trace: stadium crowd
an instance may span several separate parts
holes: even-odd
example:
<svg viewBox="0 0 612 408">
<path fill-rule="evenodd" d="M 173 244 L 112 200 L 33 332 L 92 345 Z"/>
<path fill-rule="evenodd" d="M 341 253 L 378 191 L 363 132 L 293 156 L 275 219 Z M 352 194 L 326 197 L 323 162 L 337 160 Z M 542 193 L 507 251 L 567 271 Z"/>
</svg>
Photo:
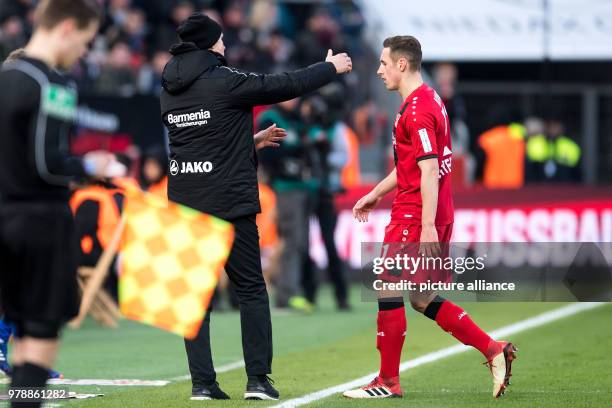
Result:
<svg viewBox="0 0 612 408">
<path fill-rule="evenodd" d="M 242 0 L 103 0 L 106 18 L 91 46 L 91 51 L 73 72 L 82 93 L 129 96 L 136 94 L 159 94 L 162 70 L 170 56 L 168 51 L 171 45 L 177 42 L 176 29 L 179 23 L 195 11 L 202 11 L 221 24 L 224 29 L 224 41 L 229 51 L 226 56 L 229 65 L 257 72 L 279 72 L 307 65 L 319 61 L 327 49 L 344 50 L 354 57 L 356 67 L 369 66 L 366 62 L 367 49 L 361 35 L 364 28 L 364 19 L 359 8 L 352 0 L 331 2 L 324 5 L 276 2 L 269 0 L 246 1 Z M 0 0 L 0 59 L 4 60 L 11 51 L 24 45 L 31 34 L 32 26 L 32 11 L 37 0 Z M 359 92 L 346 99 L 357 105 L 369 97 L 360 86 L 349 92 Z M 357 85 L 364 70 L 357 69 L 347 80 Z"/>
</svg>

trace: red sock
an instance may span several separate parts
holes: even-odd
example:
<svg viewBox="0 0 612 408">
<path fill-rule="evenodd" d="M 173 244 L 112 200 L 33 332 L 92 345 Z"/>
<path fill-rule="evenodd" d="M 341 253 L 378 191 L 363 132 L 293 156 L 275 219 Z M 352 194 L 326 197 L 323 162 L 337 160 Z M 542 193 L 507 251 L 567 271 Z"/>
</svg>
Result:
<svg viewBox="0 0 612 408">
<path fill-rule="evenodd" d="M 382 310 L 378 312 L 377 325 L 378 332 L 377 335 L 377 348 L 380 354 L 381 360 L 379 376 L 383 379 L 389 381 L 398 382 L 400 358 L 406 332 L 406 322 L 405 309 L 402 305 L 402 307 L 390 310 Z"/>
<path fill-rule="evenodd" d="M 501 346 L 486 333 L 475 324 L 469 316 L 462 308 L 447 300 L 445 300 L 442 304 L 436 316 L 436 321 L 441 328 L 448 332 L 465 345 L 469 345 L 477 349 L 489 360 L 501 351 Z"/>
</svg>

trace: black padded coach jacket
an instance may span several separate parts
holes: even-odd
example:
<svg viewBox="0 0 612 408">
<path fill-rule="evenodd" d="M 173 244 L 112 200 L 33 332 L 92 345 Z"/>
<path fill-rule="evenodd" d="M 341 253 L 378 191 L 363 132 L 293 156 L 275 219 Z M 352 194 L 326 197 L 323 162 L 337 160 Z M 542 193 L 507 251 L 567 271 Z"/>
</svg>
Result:
<svg viewBox="0 0 612 408">
<path fill-rule="evenodd" d="M 173 201 L 226 220 L 230 220 L 260 212 L 257 176 L 257 157 L 255 149 L 252 108 L 257 105 L 272 104 L 291 99 L 314 90 L 334 80 L 337 75 L 333 63 L 322 62 L 293 72 L 271 75 L 250 73 L 228 67 L 224 58 L 219 54 L 198 49 L 193 43 L 181 43 L 172 47 L 170 51 L 173 56 L 164 69 L 162 80 L 161 109 L 162 119 L 169 132 L 170 150 L 168 197 Z"/>
</svg>

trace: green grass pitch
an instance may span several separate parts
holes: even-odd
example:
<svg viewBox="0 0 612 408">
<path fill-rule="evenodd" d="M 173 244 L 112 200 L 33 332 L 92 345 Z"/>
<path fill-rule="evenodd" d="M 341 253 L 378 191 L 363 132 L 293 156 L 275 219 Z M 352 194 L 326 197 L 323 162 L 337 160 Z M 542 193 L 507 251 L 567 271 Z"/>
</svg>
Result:
<svg viewBox="0 0 612 408">
<path fill-rule="evenodd" d="M 518 359 L 513 366 L 512 386 L 501 400 L 492 400 L 490 376 L 478 351 L 470 351 L 403 372 L 401 378 L 405 394 L 404 399 L 365 401 L 346 400 L 337 395 L 313 402 L 311 406 L 329 406 L 490 407 L 589 407 L 612 406 L 612 305 L 605 305 L 509 337 L 519 348 Z M 352 292 L 354 311 L 338 313 L 331 304 L 329 291 L 322 292 L 319 310 L 311 315 L 288 313 L 273 313 L 274 343 L 273 377 L 284 401 L 349 381 L 375 371 L 378 366 L 378 354 L 375 345 L 376 303 L 360 303 L 358 289 Z M 119 330 L 103 329 L 89 321 L 78 331 L 66 330 L 57 367 L 68 378 L 92 378 L 113 379 L 128 378 L 165 380 L 188 373 L 182 338 L 129 321 L 122 321 Z M 203 404 L 221 406 L 271 406 L 266 402 L 247 402 L 241 399 L 246 380 L 243 367 L 217 375 L 220 386 L 231 395 L 232 401 L 213 402 L 189 401 L 191 386 L 189 381 L 175 381 L 164 387 L 69 386 L 71 391 L 105 393 L 104 397 L 87 400 L 62 402 L 62 406 L 99 407 L 194 407 Z M 561 306 L 553 303 L 468 303 L 463 305 L 475 321 L 489 331 Z M 409 310 L 407 335 L 402 361 L 456 344 L 455 340 L 427 318 Z M 215 365 L 220 366 L 240 360 L 242 356 L 238 313 L 220 311 L 212 316 L 212 336 Z"/>
</svg>

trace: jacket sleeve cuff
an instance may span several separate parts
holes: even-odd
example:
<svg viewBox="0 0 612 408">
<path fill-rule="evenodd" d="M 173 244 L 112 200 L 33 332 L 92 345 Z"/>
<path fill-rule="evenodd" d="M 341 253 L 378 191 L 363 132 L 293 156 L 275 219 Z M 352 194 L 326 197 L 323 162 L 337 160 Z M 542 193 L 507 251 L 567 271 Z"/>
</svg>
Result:
<svg viewBox="0 0 612 408">
<path fill-rule="evenodd" d="M 336 69 L 333 63 L 324 61 L 325 62 L 319 62 L 315 64 L 314 64 L 310 67 L 316 67 L 321 70 L 321 75 L 326 75 L 329 80 L 334 80 L 337 74 Z"/>
</svg>

